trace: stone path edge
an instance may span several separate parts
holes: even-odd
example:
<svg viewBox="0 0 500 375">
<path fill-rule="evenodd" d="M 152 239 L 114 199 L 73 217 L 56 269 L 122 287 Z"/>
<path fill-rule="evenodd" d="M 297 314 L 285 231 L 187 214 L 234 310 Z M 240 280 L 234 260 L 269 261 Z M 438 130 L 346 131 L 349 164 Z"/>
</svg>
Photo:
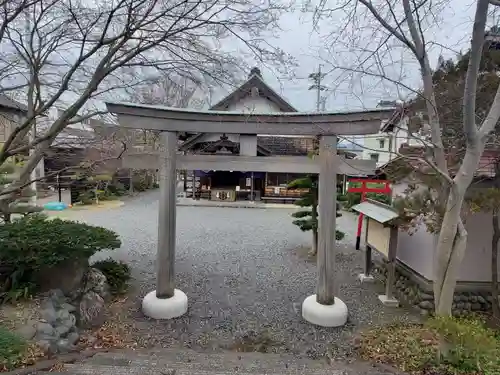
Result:
<svg viewBox="0 0 500 375">
<path fill-rule="evenodd" d="M 71 363 L 89 358 L 99 353 L 108 352 L 108 349 L 90 349 L 77 353 L 71 353 L 58 356 L 54 358 L 41 361 L 25 368 L 21 368 L 6 372 L 2 373 L 2 375 L 24 375 L 35 374 L 41 371 L 47 371 L 57 364 Z"/>
</svg>

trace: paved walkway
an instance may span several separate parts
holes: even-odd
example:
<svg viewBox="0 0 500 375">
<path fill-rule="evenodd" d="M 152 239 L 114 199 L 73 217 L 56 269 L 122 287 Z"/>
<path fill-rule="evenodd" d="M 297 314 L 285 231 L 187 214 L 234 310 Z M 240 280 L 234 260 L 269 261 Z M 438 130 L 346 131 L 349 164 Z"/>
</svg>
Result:
<svg viewBox="0 0 500 375">
<path fill-rule="evenodd" d="M 344 240 L 338 245 L 336 272 L 338 295 L 349 307 L 349 323 L 343 328 L 325 328 L 313 326 L 302 319 L 300 310 L 303 299 L 315 291 L 317 275 L 315 262 L 308 259 L 306 254 L 311 240 L 311 234 L 300 230 L 292 224 L 291 209 L 265 209 L 253 210 L 240 208 L 196 207 L 178 207 L 177 216 L 176 283 L 189 297 L 189 311 L 185 316 L 169 321 L 153 321 L 144 317 L 140 310 L 141 297 L 155 288 L 157 236 L 158 192 L 149 192 L 127 201 L 123 207 L 110 210 L 80 212 L 73 217 L 118 231 L 122 240 L 122 247 L 116 251 L 97 254 L 95 259 L 112 256 L 117 259 L 127 261 L 133 268 L 134 285 L 123 313 L 125 319 L 131 323 L 133 332 L 139 337 L 146 338 L 150 344 L 164 346 L 180 345 L 200 349 L 230 347 L 236 338 L 248 337 L 272 342 L 273 351 L 282 352 L 305 353 L 311 356 L 320 355 L 331 349 L 343 356 L 351 350 L 351 333 L 357 328 L 411 317 L 402 309 L 393 309 L 382 306 L 376 296 L 383 291 L 382 285 L 360 285 L 356 278 L 363 268 L 363 254 L 353 249 L 356 226 L 354 216 L 347 214 L 338 219 L 338 228 L 347 232 Z"/>
</svg>

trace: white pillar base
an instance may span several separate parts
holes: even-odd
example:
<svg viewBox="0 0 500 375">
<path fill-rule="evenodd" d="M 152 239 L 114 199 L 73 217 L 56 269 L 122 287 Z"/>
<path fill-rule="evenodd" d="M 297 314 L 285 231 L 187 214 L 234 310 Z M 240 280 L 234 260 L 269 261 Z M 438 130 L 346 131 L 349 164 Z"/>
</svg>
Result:
<svg viewBox="0 0 500 375">
<path fill-rule="evenodd" d="M 142 306 L 143 313 L 147 316 L 154 319 L 170 319 L 182 316 L 187 312 L 188 306 L 188 300 L 186 294 L 179 289 L 175 289 L 173 298 L 161 299 L 157 298 L 155 290 L 148 293 L 143 299 Z"/>
<path fill-rule="evenodd" d="M 385 295 L 379 295 L 378 298 L 382 303 L 384 305 L 390 307 L 399 307 L 399 302 L 397 299 L 393 298 L 389 298 Z"/>
<path fill-rule="evenodd" d="M 319 304 L 316 300 L 316 294 L 313 294 L 305 299 L 302 305 L 302 317 L 307 321 L 313 324 L 325 327 L 338 327 L 346 324 L 348 315 L 348 310 L 346 305 L 343 301 L 336 297 L 335 297 L 333 305 L 325 305 Z"/>
<path fill-rule="evenodd" d="M 374 277 L 370 275 L 360 274 L 357 276 L 361 283 L 373 283 L 374 281 Z"/>
</svg>

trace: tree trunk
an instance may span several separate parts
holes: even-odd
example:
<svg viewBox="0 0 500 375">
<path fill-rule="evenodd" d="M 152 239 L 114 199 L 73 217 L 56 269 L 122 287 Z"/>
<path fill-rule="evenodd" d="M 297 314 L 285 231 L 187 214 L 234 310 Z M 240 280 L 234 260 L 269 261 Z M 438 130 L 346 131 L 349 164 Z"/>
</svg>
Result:
<svg viewBox="0 0 500 375">
<path fill-rule="evenodd" d="M 451 189 L 451 193 L 447 202 L 445 214 L 442 223 L 436 248 L 435 277 L 433 285 L 435 302 L 435 309 L 436 315 L 451 315 L 451 311 L 453 302 L 453 297 L 460 266 L 465 253 L 467 238 L 467 233 L 460 217 L 460 213 L 463 201 L 463 194 L 456 189 Z"/>
<path fill-rule="evenodd" d="M 492 293 L 492 302 L 493 316 L 496 320 L 500 319 L 500 308 L 498 294 L 499 296 L 498 279 L 498 244 L 500 240 L 499 213 L 496 209 L 492 214 L 493 233 L 492 240 L 492 249 L 491 247 L 492 255 L 491 259 L 492 261 L 491 269 L 492 279 L 491 291 Z"/>
</svg>

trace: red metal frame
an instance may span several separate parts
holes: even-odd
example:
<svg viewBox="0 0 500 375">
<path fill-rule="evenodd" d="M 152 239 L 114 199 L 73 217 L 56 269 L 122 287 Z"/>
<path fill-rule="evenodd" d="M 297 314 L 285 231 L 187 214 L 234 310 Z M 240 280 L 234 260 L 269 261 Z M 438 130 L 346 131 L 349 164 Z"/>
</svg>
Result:
<svg viewBox="0 0 500 375">
<path fill-rule="evenodd" d="M 366 201 L 366 193 L 375 192 L 389 195 L 392 191 L 390 187 L 390 182 L 386 180 L 380 180 L 358 179 L 348 179 L 349 186 L 352 183 L 362 183 L 361 187 L 352 187 L 348 186 L 347 192 L 361 193 L 361 202 Z M 362 224 L 364 215 L 360 213 L 358 217 L 358 225 L 356 237 L 356 249 L 359 249 L 360 245 L 360 240 L 362 229 Z M 369 187 L 366 185 L 371 184 L 383 184 L 385 187 Z"/>
</svg>

